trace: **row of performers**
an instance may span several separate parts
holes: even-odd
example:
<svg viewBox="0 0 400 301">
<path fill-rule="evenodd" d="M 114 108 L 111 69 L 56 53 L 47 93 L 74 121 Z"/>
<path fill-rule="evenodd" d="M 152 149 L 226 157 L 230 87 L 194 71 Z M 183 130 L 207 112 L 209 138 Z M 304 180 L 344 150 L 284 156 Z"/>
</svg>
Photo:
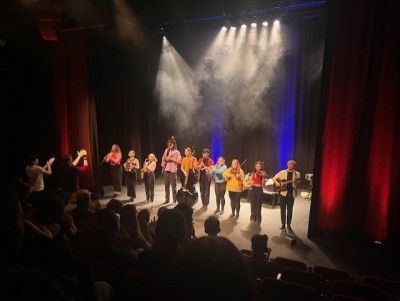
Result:
<svg viewBox="0 0 400 301">
<path fill-rule="evenodd" d="M 185 155 L 182 159 L 175 138 L 170 138 L 161 160 L 162 171 L 165 187 L 165 204 L 170 203 L 171 195 L 173 203 L 178 203 L 182 191 L 189 196 L 197 195 L 194 184 L 199 183 L 202 206 L 202 210 L 206 211 L 209 204 L 210 194 L 210 183 L 214 181 L 216 202 L 217 208 L 214 213 L 224 214 L 225 204 L 225 195 L 228 190 L 231 208 L 230 218 L 239 218 L 241 197 L 244 187 L 251 187 L 250 194 L 251 211 L 250 222 L 261 223 L 262 218 L 261 211 L 263 200 L 263 186 L 267 177 L 262 162 L 256 162 L 252 173 L 246 178 L 238 160 L 234 159 L 228 169 L 223 157 L 219 157 L 216 163 L 210 158 L 208 149 L 203 149 L 201 158 L 197 160 L 189 147 L 185 148 Z M 153 202 L 154 196 L 155 171 L 157 166 L 157 160 L 154 154 L 150 153 L 144 162 L 141 170 L 138 159 L 134 157 L 135 153 L 132 149 L 128 154 L 129 158 L 122 165 L 126 173 L 128 195 L 133 202 L 136 197 L 136 183 L 139 172 L 145 183 L 146 202 Z M 279 187 L 285 182 L 290 183 L 285 185 L 285 189 L 279 190 L 279 198 L 281 209 L 282 229 L 286 224 L 290 227 L 294 200 L 296 196 L 296 185 L 300 178 L 300 173 L 294 170 L 296 162 L 289 159 L 288 168 L 277 173 L 273 178 L 274 186 Z M 122 179 L 120 169 L 122 156 L 118 145 L 113 145 L 109 154 L 105 157 L 105 161 L 111 164 L 111 174 L 114 190 L 114 197 L 120 196 Z M 181 190 L 177 192 L 177 183 L 178 173 L 182 184 Z"/>
</svg>

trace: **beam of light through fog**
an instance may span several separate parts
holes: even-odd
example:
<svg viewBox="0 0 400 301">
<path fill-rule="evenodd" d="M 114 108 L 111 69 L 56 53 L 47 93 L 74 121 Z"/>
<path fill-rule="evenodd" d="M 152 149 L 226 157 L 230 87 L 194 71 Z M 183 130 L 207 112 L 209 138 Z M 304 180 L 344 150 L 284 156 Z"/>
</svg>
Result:
<svg viewBox="0 0 400 301">
<path fill-rule="evenodd" d="M 145 46 L 145 41 L 143 28 L 141 26 L 138 20 L 134 15 L 130 7 L 126 4 L 125 0 L 114 0 L 114 5 L 115 11 L 114 13 L 116 29 L 118 36 L 123 40 L 133 44 L 135 46 L 140 48 Z"/>
<path fill-rule="evenodd" d="M 201 104 L 201 100 L 198 85 L 190 68 L 168 40 L 164 37 L 163 39 L 159 65 L 156 80 L 156 96 L 160 104 L 160 110 L 161 116 L 167 118 L 169 122 L 173 123 L 178 132 L 183 132 L 190 129 L 200 129 L 204 126 L 204 122 L 201 118 L 197 118 L 196 115 Z"/>
<path fill-rule="evenodd" d="M 242 129 L 251 128 L 266 124 L 272 126 L 271 106 L 274 99 L 270 100 L 266 97 L 269 89 L 279 75 L 278 63 L 288 49 L 282 38 L 282 24 L 274 24 L 272 28 L 266 27 L 232 29 L 219 33 L 196 68 L 195 73 L 201 84 L 202 90 L 213 89 L 214 104 L 223 102 L 223 112 L 229 112 L 234 125 Z"/>
</svg>

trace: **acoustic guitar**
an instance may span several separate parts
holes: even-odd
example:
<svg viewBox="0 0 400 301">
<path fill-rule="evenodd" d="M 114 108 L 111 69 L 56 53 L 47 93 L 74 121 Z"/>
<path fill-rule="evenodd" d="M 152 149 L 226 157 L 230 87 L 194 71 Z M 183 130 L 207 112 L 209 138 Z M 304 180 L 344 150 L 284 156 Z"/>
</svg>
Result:
<svg viewBox="0 0 400 301">
<path fill-rule="evenodd" d="M 285 179 L 277 179 L 277 180 L 281 185 L 280 187 L 276 186 L 275 182 L 274 181 L 273 190 L 274 192 L 278 192 L 283 191 L 287 189 L 287 185 L 290 183 L 294 182 L 299 179 L 295 179 L 288 181 Z"/>
</svg>

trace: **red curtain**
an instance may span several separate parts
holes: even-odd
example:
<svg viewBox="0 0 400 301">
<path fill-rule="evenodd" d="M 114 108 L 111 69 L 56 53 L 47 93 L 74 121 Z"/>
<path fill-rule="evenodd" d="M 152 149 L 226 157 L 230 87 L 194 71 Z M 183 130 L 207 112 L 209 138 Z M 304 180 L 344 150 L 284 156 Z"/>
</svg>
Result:
<svg viewBox="0 0 400 301">
<path fill-rule="evenodd" d="M 332 47 L 332 56 L 325 121 L 323 126 L 320 168 L 320 184 L 318 196 L 317 224 L 320 230 L 357 232 L 375 240 L 386 241 L 399 235 L 399 203 L 400 199 L 399 180 L 400 133 L 399 76 L 400 71 L 399 58 L 400 53 L 398 32 L 399 24 L 397 16 L 399 5 L 397 0 L 379 1 L 350 0 L 352 1 L 332 1 L 331 16 L 335 16 L 335 22 Z"/>
<path fill-rule="evenodd" d="M 71 153 L 74 159 L 77 151 L 84 148 L 88 151 L 88 157 L 89 169 L 79 175 L 80 187 L 95 190 L 95 184 L 91 162 L 92 157 L 90 151 L 91 148 L 90 133 L 91 128 L 89 114 L 89 107 L 87 65 L 86 36 L 84 31 L 72 31 L 70 32 L 64 32 L 59 34 L 59 41 L 55 43 L 53 50 L 54 56 L 54 73 L 55 105 L 60 156 Z"/>
</svg>

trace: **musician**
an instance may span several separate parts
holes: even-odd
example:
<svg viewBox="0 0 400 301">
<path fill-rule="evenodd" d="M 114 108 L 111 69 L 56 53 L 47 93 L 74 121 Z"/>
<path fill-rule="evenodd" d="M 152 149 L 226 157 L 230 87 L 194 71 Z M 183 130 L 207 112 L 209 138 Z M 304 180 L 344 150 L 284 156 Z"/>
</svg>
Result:
<svg viewBox="0 0 400 301">
<path fill-rule="evenodd" d="M 127 196 L 131 198 L 128 200 L 132 202 L 135 200 L 136 196 L 136 191 L 137 175 L 139 168 L 139 162 L 137 158 L 135 158 L 135 151 L 131 149 L 128 153 L 128 158 L 126 162 L 124 164 L 124 170 L 126 173 Z"/>
<path fill-rule="evenodd" d="M 255 163 L 254 169 L 250 176 L 251 186 L 251 190 L 249 191 L 250 195 L 250 202 L 251 212 L 250 221 L 254 223 L 261 223 L 262 218 L 261 213 L 262 205 L 263 191 L 263 187 L 266 177 L 267 179 L 267 175 L 264 170 L 263 163 L 259 161 Z"/>
<path fill-rule="evenodd" d="M 195 188 L 194 186 L 196 182 L 196 179 L 195 172 L 197 168 L 197 159 L 192 154 L 192 150 L 190 147 L 186 147 L 188 148 L 185 148 L 185 157 L 181 162 L 181 170 L 183 174 L 184 177 L 181 179 L 182 185 L 185 188 L 191 193 L 195 193 Z"/>
<path fill-rule="evenodd" d="M 161 164 L 164 177 L 165 191 L 165 204 L 168 204 L 170 201 L 170 186 L 171 186 L 173 202 L 175 203 L 177 202 L 176 198 L 176 194 L 177 174 L 178 166 L 181 162 L 181 154 L 177 148 L 177 144 L 175 138 L 171 137 L 168 141 L 167 146 L 162 157 L 162 161 Z"/>
<path fill-rule="evenodd" d="M 281 225 L 280 229 L 285 229 L 287 224 L 288 228 L 291 229 L 291 225 L 293 209 L 294 201 L 297 195 L 297 185 L 300 183 L 301 173 L 295 170 L 296 162 L 293 160 L 289 160 L 287 163 L 287 169 L 279 171 L 276 175 L 272 178 L 275 186 L 279 189 L 279 199 L 281 210 Z"/>
<path fill-rule="evenodd" d="M 223 174 L 227 181 L 226 190 L 228 191 L 231 204 L 232 214 L 231 212 L 230 218 L 234 217 L 234 218 L 238 219 L 240 210 L 240 200 L 243 189 L 244 171 L 241 169 L 239 161 L 237 159 L 233 159 L 231 165 Z"/>
<path fill-rule="evenodd" d="M 144 178 L 145 188 L 146 198 L 146 202 L 153 202 L 154 200 L 154 192 L 155 176 L 154 171 L 155 173 L 157 159 L 153 153 L 150 153 L 145 161 L 143 165 L 142 171 L 144 172 Z"/>
<path fill-rule="evenodd" d="M 210 193 L 210 187 L 212 178 L 211 176 L 207 174 L 207 169 L 212 167 L 214 165 L 214 161 L 209 157 L 209 149 L 203 149 L 202 154 L 202 158 L 200 158 L 197 162 L 198 174 L 198 178 L 200 189 L 202 203 L 203 205 L 201 209 L 205 211 L 206 210 L 209 203 Z"/>
<path fill-rule="evenodd" d="M 105 156 L 104 161 L 110 164 L 110 168 L 112 184 L 114 190 L 113 197 L 119 197 L 121 193 L 122 179 L 122 164 L 121 166 L 122 155 L 120 147 L 116 144 L 113 144 L 108 154 Z"/>
<path fill-rule="evenodd" d="M 223 174 L 227 169 L 227 167 L 225 164 L 225 159 L 221 156 L 217 159 L 217 164 L 207 169 L 208 175 L 212 176 L 214 183 L 215 192 L 217 208 L 214 212 L 215 214 L 219 212 L 220 215 L 224 214 L 224 213 L 226 186 L 227 181 Z"/>
</svg>

